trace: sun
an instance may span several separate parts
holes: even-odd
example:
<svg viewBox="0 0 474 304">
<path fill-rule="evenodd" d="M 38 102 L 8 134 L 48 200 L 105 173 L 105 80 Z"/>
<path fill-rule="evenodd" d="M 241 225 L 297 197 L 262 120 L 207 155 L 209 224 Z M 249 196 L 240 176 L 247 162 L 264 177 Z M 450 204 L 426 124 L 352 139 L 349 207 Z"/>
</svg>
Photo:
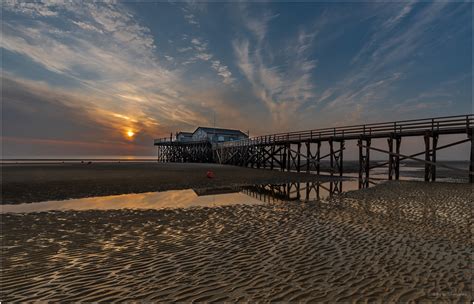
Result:
<svg viewBox="0 0 474 304">
<path fill-rule="evenodd" d="M 126 133 L 129 138 L 133 138 L 135 134 L 133 131 L 129 130 L 130 131 L 126 131 L 128 132 Z"/>
</svg>

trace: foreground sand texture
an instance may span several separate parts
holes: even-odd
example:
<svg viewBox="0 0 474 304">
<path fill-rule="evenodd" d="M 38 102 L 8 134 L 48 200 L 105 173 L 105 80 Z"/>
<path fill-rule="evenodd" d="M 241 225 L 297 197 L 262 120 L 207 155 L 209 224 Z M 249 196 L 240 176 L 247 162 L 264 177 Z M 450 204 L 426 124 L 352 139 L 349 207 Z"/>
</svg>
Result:
<svg viewBox="0 0 474 304">
<path fill-rule="evenodd" d="M 276 203 L 261 205 L 240 205 L 210 208 L 163 210 L 136 210 L 57 212 L 2 216 L 2 301 L 114 301 L 144 300 L 151 301 L 300 301 L 313 303 L 317 301 L 346 302 L 358 300 L 392 302 L 420 301 L 469 302 L 472 298 L 471 252 L 472 248 L 472 186 L 468 184 L 427 184 L 415 182 L 393 182 L 356 192 L 349 192 L 324 203 Z"/>
<path fill-rule="evenodd" d="M 311 181 L 320 180 L 325 181 L 334 180 L 327 176 L 316 177 L 312 175 L 266 170 L 261 170 L 232 166 L 213 164 L 184 163 L 88 163 L 45 164 L 16 164 L 2 165 L 2 204 L 12 204 L 53 200 L 61 200 L 71 198 L 81 198 L 91 196 L 100 196 L 182 189 L 247 185 L 267 183 L 282 183 L 292 181 Z M 206 173 L 209 169 L 215 173 L 214 179 L 206 178 Z"/>
</svg>

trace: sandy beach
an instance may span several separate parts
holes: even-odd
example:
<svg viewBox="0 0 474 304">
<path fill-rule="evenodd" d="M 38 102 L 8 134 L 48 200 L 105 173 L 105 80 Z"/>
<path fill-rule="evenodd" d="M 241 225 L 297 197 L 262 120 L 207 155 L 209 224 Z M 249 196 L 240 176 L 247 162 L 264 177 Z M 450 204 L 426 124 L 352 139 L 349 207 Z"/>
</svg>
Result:
<svg viewBox="0 0 474 304">
<path fill-rule="evenodd" d="M 302 181 L 331 180 L 331 176 L 320 176 L 275 171 L 254 169 L 232 166 L 226 166 L 214 164 L 182 163 L 110 163 L 99 162 L 90 164 L 72 163 L 40 164 L 14 164 L 2 165 L 2 204 L 11 204 L 86 197 L 148 192 L 175 189 L 200 188 L 209 188 L 223 186 L 234 186 L 267 183 L 280 183 L 292 181 Z M 214 172 L 215 177 L 211 179 L 207 178 L 205 173 L 210 170 Z"/>
<path fill-rule="evenodd" d="M 325 202 L 296 202 L 183 209 L 49 212 L 22 214 L 4 214 L 2 222 L 2 301 L 161 301 L 228 301 L 355 302 L 399 302 L 418 301 L 467 303 L 472 299 L 472 184 L 393 182 L 360 191 L 353 191 L 336 196 Z"/>
</svg>

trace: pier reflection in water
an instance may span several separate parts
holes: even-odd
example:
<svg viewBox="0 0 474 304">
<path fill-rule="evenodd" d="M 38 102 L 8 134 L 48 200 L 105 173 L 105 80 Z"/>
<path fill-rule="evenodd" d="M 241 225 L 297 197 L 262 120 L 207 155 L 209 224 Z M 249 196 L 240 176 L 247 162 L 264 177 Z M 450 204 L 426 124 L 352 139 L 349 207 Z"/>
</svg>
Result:
<svg viewBox="0 0 474 304">
<path fill-rule="evenodd" d="M 174 190 L 169 191 L 94 197 L 56 201 L 49 201 L 36 203 L 16 204 L 12 205 L 6 204 L 1 206 L 1 213 L 17 213 L 40 212 L 57 210 L 61 211 L 74 210 L 105 210 L 128 209 L 167 209 L 197 207 L 210 207 L 240 204 L 257 204 L 288 201 L 316 201 L 349 190 L 356 190 L 358 186 L 357 180 L 346 180 L 344 181 L 322 182 L 294 182 L 279 184 L 265 184 L 237 187 L 231 187 L 200 189 Z"/>
<path fill-rule="evenodd" d="M 315 201 L 327 198 L 333 195 L 341 193 L 344 191 L 357 190 L 358 188 L 358 180 L 346 180 L 340 181 L 322 182 L 293 182 L 281 184 L 266 184 L 243 187 L 242 192 L 263 202 L 288 201 Z"/>
</svg>

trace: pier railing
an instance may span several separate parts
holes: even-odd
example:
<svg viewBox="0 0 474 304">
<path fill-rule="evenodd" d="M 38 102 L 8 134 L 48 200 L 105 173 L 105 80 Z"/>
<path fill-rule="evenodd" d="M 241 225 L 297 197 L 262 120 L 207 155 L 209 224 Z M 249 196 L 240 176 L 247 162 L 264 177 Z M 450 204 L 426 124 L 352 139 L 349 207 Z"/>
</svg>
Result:
<svg viewBox="0 0 474 304">
<path fill-rule="evenodd" d="M 468 130 L 474 126 L 474 114 L 464 115 L 419 119 L 367 124 L 361 125 L 355 125 L 299 131 L 266 135 L 235 141 L 219 143 L 219 147 L 230 147 L 260 144 L 266 144 L 307 140 L 327 140 L 332 138 L 337 140 L 352 139 L 357 139 L 361 137 L 368 136 L 372 138 L 385 137 L 391 134 L 396 136 L 397 134 L 405 136 L 411 136 L 422 135 L 426 132 L 437 132 L 441 134 L 459 133 L 460 130 Z"/>
<path fill-rule="evenodd" d="M 169 137 L 166 137 L 162 138 L 154 139 L 154 144 L 157 145 L 155 144 L 165 143 L 169 143 L 173 141 L 173 139 Z"/>
<path fill-rule="evenodd" d="M 183 145 L 202 144 L 208 144 L 212 143 L 207 139 L 201 140 L 191 140 L 179 141 L 174 138 L 166 137 L 168 138 L 162 138 L 156 139 L 154 140 L 154 144 L 155 146 L 164 145 L 178 145 L 176 144 Z"/>
</svg>

